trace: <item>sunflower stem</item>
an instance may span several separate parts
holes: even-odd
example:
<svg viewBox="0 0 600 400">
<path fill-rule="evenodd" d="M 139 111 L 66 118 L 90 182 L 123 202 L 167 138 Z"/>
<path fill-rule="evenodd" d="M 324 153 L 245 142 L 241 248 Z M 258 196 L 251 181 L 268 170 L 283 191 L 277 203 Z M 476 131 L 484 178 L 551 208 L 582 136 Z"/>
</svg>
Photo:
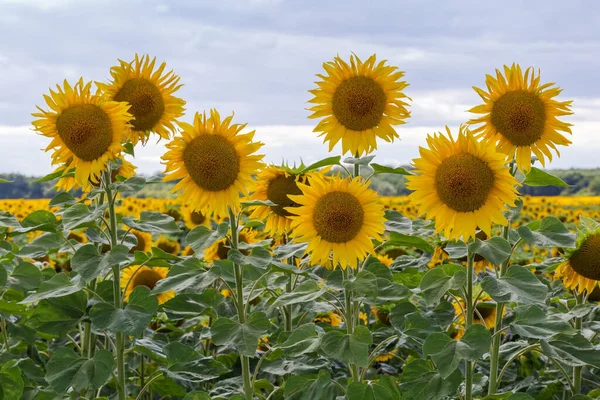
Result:
<svg viewBox="0 0 600 400">
<path fill-rule="evenodd" d="M 492 344 L 490 351 L 490 370 L 488 391 L 488 395 L 492 395 L 496 393 L 498 385 L 498 379 L 497 381 L 499 365 L 499 351 L 502 335 L 497 333 L 502 329 L 502 320 L 505 304 L 501 302 L 497 302 L 496 307 L 496 314 Z M 504 276 L 510 262 L 510 256 L 506 261 L 501 264 L 500 273 L 500 277 Z M 509 230 L 508 226 L 503 227 L 502 237 L 508 241 Z"/>
<path fill-rule="evenodd" d="M 473 290 L 474 260 L 475 254 L 467 244 L 467 284 L 465 301 L 466 305 L 465 332 L 473 324 L 473 310 L 474 306 L 473 301 Z M 465 400 L 472 400 L 473 372 L 473 361 L 466 360 L 465 363 L 465 372 L 466 376 L 465 383 Z"/>
<path fill-rule="evenodd" d="M 124 357 L 125 337 L 122 332 L 116 332 L 116 339 L 117 373 L 117 381 L 118 399 L 123 400 L 127 397 L 126 392 L 126 382 Z M 118 245 L 117 226 L 117 218 L 115 208 L 115 198 L 110 187 L 111 181 L 110 165 L 104 173 L 104 181 L 106 196 L 107 194 L 110 226 L 111 249 Z M 114 306 L 119 310 L 122 306 L 122 296 L 120 286 L 120 270 L 119 265 L 112 266 L 113 278 Z"/>
<path fill-rule="evenodd" d="M 353 295 L 352 290 L 347 288 L 347 285 L 344 285 L 345 308 L 344 321 L 346 326 L 347 334 L 349 335 L 353 335 L 355 329 L 356 323 L 354 316 L 354 306 Z M 353 382 L 358 382 L 360 379 L 359 371 L 358 370 L 358 366 L 353 363 L 349 364 L 351 376 Z M 347 267 L 342 269 L 344 283 L 350 281 L 350 276 L 352 272 L 350 267 L 346 266 Z"/>
<path fill-rule="evenodd" d="M 573 369 L 573 395 L 581 394 L 581 388 L 582 374 L 583 366 L 575 366 Z M 575 318 L 575 329 L 581 333 L 582 325 L 582 319 L 582 317 Z M 583 303 L 584 292 L 582 292 L 576 295 L 576 304 L 579 305 Z"/>
<path fill-rule="evenodd" d="M 239 323 L 243 325 L 246 321 L 246 312 L 243 288 L 243 267 L 235 263 L 233 263 L 236 288 L 236 299 L 238 303 L 237 311 Z M 247 356 L 240 354 L 240 361 L 242 370 L 243 386 L 245 396 L 247 400 L 253 400 L 253 389 L 252 385 L 249 359 Z M 234 212 L 231 208 L 228 208 L 229 218 L 231 233 L 231 250 L 238 250 L 238 220 Z"/>
</svg>

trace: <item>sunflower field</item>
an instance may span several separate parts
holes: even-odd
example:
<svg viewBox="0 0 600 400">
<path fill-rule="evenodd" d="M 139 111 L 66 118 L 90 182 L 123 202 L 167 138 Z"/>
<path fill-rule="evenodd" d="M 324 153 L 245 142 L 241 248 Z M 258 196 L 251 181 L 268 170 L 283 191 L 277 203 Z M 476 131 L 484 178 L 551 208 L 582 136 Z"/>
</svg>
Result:
<svg viewBox="0 0 600 400">
<path fill-rule="evenodd" d="M 394 127 L 409 122 L 410 104 L 404 72 L 373 55 L 363 61 L 354 55 L 325 62 L 309 100 L 310 117 L 332 156 L 309 165 L 266 164 L 254 131 L 214 109 L 192 114 L 184 123 L 185 101 L 176 95 L 182 79 L 153 57 L 137 55 L 110 68 L 106 82 L 65 81 L 41 96 L 46 104 L 33 113 L 33 129 L 47 138 L 55 170 L 40 181 L 56 181 L 56 197 L 43 200 L 0 200 L 0 399 L 116 399 L 405 400 L 409 399 L 576 400 L 600 398 L 600 197 L 521 197 L 519 189 L 525 186 L 566 186 L 564 182 L 534 165 L 547 166 L 561 147 L 569 146 L 571 102 L 557 99 L 562 89 L 541 80 L 540 72 L 513 64 L 485 77 L 485 89 L 473 87 L 483 101 L 469 110 L 474 116 L 457 129 L 428 134 L 426 147 L 416 149 L 411 170 L 374 163 L 378 141 L 394 142 L 399 136 Z M 163 179 L 136 176 L 135 150 L 150 140 L 165 141 Z M 383 198 L 370 188 L 371 177 L 380 174 L 405 175 L 410 196 Z M 163 180 L 175 182 L 173 199 L 136 198 L 138 192 Z"/>
</svg>

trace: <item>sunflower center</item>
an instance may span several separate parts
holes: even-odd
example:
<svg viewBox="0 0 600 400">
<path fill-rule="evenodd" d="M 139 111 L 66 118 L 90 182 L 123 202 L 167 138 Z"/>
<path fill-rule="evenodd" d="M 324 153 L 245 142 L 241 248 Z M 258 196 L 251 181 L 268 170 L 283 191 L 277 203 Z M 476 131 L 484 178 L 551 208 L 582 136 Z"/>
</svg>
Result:
<svg viewBox="0 0 600 400">
<path fill-rule="evenodd" d="M 581 245 L 579 249 L 572 255 L 569 261 L 570 265 L 575 272 L 584 277 L 593 280 L 600 280 L 600 234 L 594 234 L 586 239 Z"/>
<path fill-rule="evenodd" d="M 215 134 L 203 134 L 193 139 L 186 147 L 183 153 L 183 157 L 184 163 L 189 174 L 193 181 L 204 190 L 215 192 L 227 189 L 236 181 L 240 168 L 240 160 L 234 146 L 225 137 Z"/>
<path fill-rule="evenodd" d="M 495 308 L 491 307 L 476 306 L 477 313 L 476 311 L 473 316 L 474 320 L 480 321 L 479 320 L 479 313 L 483 319 L 485 319 L 491 316 L 494 312 Z"/>
<path fill-rule="evenodd" d="M 196 211 L 192 211 L 190 214 L 190 219 L 193 224 L 198 225 L 202 224 L 206 220 L 206 216 L 200 212 Z"/>
<path fill-rule="evenodd" d="M 133 233 L 137 240 L 137 244 L 132 248 L 132 252 L 135 251 L 144 251 L 146 247 L 146 242 L 144 237 L 140 234 L 134 231 Z"/>
<path fill-rule="evenodd" d="M 114 101 L 126 102 L 131 105 L 129 112 L 136 118 L 131 123 L 136 131 L 147 131 L 153 129 L 160 120 L 165 110 L 165 104 L 160 89 L 153 83 L 147 79 L 143 78 L 134 78 L 127 81 L 116 94 L 114 97 Z"/>
<path fill-rule="evenodd" d="M 364 216 L 364 211 L 361 204 L 356 197 L 349 193 L 345 192 L 330 192 L 321 197 L 314 206 L 313 219 L 313 223 L 316 231 L 322 239 L 332 243 L 342 243 L 347 242 L 355 238 L 363 226 Z"/>
<path fill-rule="evenodd" d="M 113 140 L 113 132 L 111 120 L 107 113 L 98 106 L 91 104 L 75 104 L 64 110 L 58 117 L 56 122 L 56 126 L 59 136 L 72 153 L 80 159 L 86 161 L 92 161 L 98 159 L 107 151 Z"/>
<path fill-rule="evenodd" d="M 283 208 L 287 207 L 296 207 L 300 205 L 291 200 L 287 195 L 297 195 L 302 194 L 302 192 L 297 185 L 294 175 L 286 176 L 281 174 L 269 181 L 267 189 L 267 199 L 278 205 L 274 206 L 271 206 L 271 210 L 277 215 L 285 217 L 289 217 L 291 214 Z"/>
<path fill-rule="evenodd" d="M 371 78 L 362 76 L 356 76 L 343 81 L 337 88 L 333 96 L 332 103 L 332 110 L 334 115 L 343 126 L 350 130 L 359 131 L 370 129 L 378 125 L 384 113 L 387 100 L 386 94 L 383 89 L 376 81 Z"/>
<path fill-rule="evenodd" d="M 514 146 L 528 146 L 536 142 L 543 134 L 545 125 L 546 113 L 543 101 L 535 94 L 522 90 L 518 90 L 506 93 L 496 100 L 491 112 L 491 122 L 500 134 L 510 141 Z"/>
<path fill-rule="evenodd" d="M 176 242 L 168 241 L 162 241 L 158 243 L 157 242 L 157 247 L 167 253 L 171 254 L 175 254 L 177 251 L 177 244 Z"/>
<path fill-rule="evenodd" d="M 133 279 L 131 284 L 133 288 L 140 286 L 145 286 L 149 288 L 149 289 L 153 289 L 156 285 L 158 281 L 162 278 L 160 274 L 152 269 L 142 269 L 136 273 Z"/>
<path fill-rule="evenodd" d="M 459 212 L 472 212 L 481 208 L 486 202 L 489 194 L 494 184 L 494 173 L 485 161 L 469 153 L 460 153 L 451 156 L 444 160 L 438 167 L 436 173 L 436 186 L 438 194 L 442 202 L 452 209 Z"/>
</svg>

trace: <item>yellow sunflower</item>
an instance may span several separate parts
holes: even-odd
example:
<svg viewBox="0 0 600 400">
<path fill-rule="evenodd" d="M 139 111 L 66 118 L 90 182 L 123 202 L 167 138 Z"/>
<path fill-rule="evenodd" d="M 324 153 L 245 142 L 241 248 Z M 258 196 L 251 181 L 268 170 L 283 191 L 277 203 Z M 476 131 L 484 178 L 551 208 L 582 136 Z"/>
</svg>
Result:
<svg viewBox="0 0 600 400">
<path fill-rule="evenodd" d="M 261 168 L 263 155 L 253 155 L 263 144 L 259 142 L 252 142 L 255 132 L 239 134 L 246 125 L 232 124 L 233 115 L 222 120 L 217 110 L 211 110 L 209 118 L 202 114 L 196 113 L 194 124 L 180 123 L 182 130 L 180 137 L 175 137 L 167 146 L 168 150 L 162 157 L 166 164 L 165 181 L 179 180 L 172 191 L 181 193 L 181 199 L 184 204 L 207 215 L 214 213 L 216 217 L 227 215 L 228 207 L 238 209 L 240 205 L 240 193 L 247 194 L 253 185 L 252 177 Z"/>
<path fill-rule="evenodd" d="M 585 290 L 588 294 L 593 292 L 595 288 L 600 286 L 600 229 L 596 229 L 595 231 L 585 232 L 581 235 L 574 250 L 566 250 L 566 260 L 555 270 L 554 279 L 562 279 L 565 287 L 569 289 L 576 290 L 581 293 Z"/>
<path fill-rule="evenodd" d="M 567 146 L 572 142 L 559 132 L 572 133 L 570 128 L 571 124 L 560 121 L 558 117 L 572 114 L 570 108 L 572 101 L 559 101 L 552 99 L 561 93 L 561 88 L 553 87 L 554 83 L 540 84 L 540 74 L 536 75 L 532 67 L 527 68 L 524 73 L 519 65 L 514 64 L 510 67 L 504 65 L 504 76 L 500 70 L 496 70 L 496 77 L 486 75 L 487 92 L 474 86 L 475 91 L 480 95 L 484 102 L 468 111 L 483 115 L 469 121 L 469 124 L 481 124 L 472 131 L 476 135 L 497 143 L 498 150 L 508 155 L 510 159 L 514 157 L 520 170 L 525 171 L 530 170 L 532 153 L 538 158 L 541 164 L 545 166 L 545 158 L 552 160 L 552 149 L 559 155 L 556 145 Z"/>
<path fill-rule="evenodd" d="M 413 160 L 418 175 L 409 176 L 406 187 L 414 192 L 409 195 L 411 200 L 418 205 L 420 212 L 436 222 L 436 232 L 443 232 L 447 239 L 467 239 L 474 237 L 478 227 L 491 237 L 491 223 L 507 225 L 507 221 L 501 212 L 506 209 L 506 205 L 513 205 L 518 196 L 515 187 L 518 183 L 505 165 L 505 157 L 496 151 L 493 143 L 474 139 L 468 130 L 461 126 L 456 141 L 447 127 L 447 136 L 440 133 L 427 137 L 429 148 L 420 148 L 421 157 Z"/>
<path fill-rule="evenodd" d="M 249 200 L 257 200 L 270 201 L 276 204 L 275 206 L 257 206 L 249 217 L 263 220 L 267 219 L 264 231 L 281 234 L 288 232 L 290 228 L 292 214 L 285 209 L 288 207 L 296 207 L 300 205 L 290 199 L 287 195 L 300 195 L 302 192 L 298 186 L 298 182 L 307 183 L 307 174 L 295 174 L 284 167 L 267 166 L 258 174 L 256 188 Z"/>
<path fill-rule="evenodd" d="M 336 327 L 340 326 L 342 321 L 341 317 L 336 313 L 338 312 L 331 311 L 333 312 L 328 312 L 318 313 L 316 317 L 314 318 L 312 322 L 316 323 L 320 322 L 323 323 L 327 323 L 331 325 L 332 327 Z"/>
<path fill-rule="evenodd" d="M 324 136 L 324 142 L 329 142 L 329 152 L 341 140 L 343 154 L 349 152 L 353 155 L 368 153 L 377 148 L 377 137 L 391 143 L 398 135 L 393 126 L 403 124 L 410 115 L 406 101 L 407 97 L 402 91 L 409 85 L 400 79 L 405 75 L 394 66 L 387 65 L 385 60 L 376 64 L 376 56 L 372 55 L 364 62 L 352 54 L 349 64 L 337 55 L 333 61 L 322 64 L 328 75 L 317 74 L 323 81 L 317 82 L 318 88 L 308 91 L 315 96 L 309 102 L 317 105 L 309 109 L 313 112 L 308 118 L 323 118 L 314 129 L 315 132 L 321 132 L 320 136 Z"/>
<path fill-rule="evenodd" d="M 495 326 L 495 322 L 497 313 L 496 308 L 496 304 L 493 300 L 487 293 L 483 293 L 480 297 L 473 312 L 473 324 L 477 324 L 482 325 L 489 329 L 493 329 Z M 460 325 L 459 330 L 457 333 L 456 340 L 459 340 L 464 334 L 465 316 L 461 310 L 466 310 L 465 302 L 460 301 L 460 306 L 456 301 L 453 305 L 457 316 L 457 321 Z M 504 308 L 503 314 L 505 314 L 505 310 Z"/>
<path fill-rule="evenodd" d="M 230 248 L 230 243 L 228 238 L 224 238 L 219 240 L 209 247 L 204 251 L 204 260 L 208 262 L 212 262 L 215 260 L 222 260 L 227 259 L 227 255 Z M 239 243 L 253 244 L 258 242 L 257 236 L 258 232 L 249 228 L 245 228 L 238 232 L 238 237 Z M 249 254 L 248 250 L 240 250 L 244 254 Z"/>
<path fill-rule="evenodd" d="M 362 261 L 369 254 L 373 252 L 374 247 L 371 239 L 381 240 L 384 229 L 384 208 L 377 193 L 368 188 L 368 184 L 364 183 L 360 177 L 352 180 L 338 177 L 315 177 L 310 180 L 310 186 L 300 183 L 298 185 L 302 191 L 302 195 L 290 195 L 290 199 L 301 206 L 285 208 L 292 214 L 292 234 L 296 242 L 308 242 L 306 253 L 311 253 L 311 263 L 327 264 L 333 252 L 333 266 L 340 264 L 344 270 L 348 265 L 356 269 L 358 261 Z"/>
<path fill-rule="evenodd" d="M 127 138 L 135 145 L 141 139 L 142 143 L 146 142 L 150 132 L 156 132 L 161 138 L 169 139 L 170 133 L 175 131 L 176 119 L 184 114 L 185 101 L 173 95 L 182 85 L 178 83 L 180 78 L 171 71 L 164 73 L 166 66 L 164 62 L 154 71 L 156 58 L 151 59 L 149 55 L 140 57 L 136 54 L 135 59 L 128 63 L 119 59 L 120 65 L 111 68 L 112 81 L 108 83 L 95 82 L 97 86 L 103 93 L 104 98 L 121 102 L 128 102 L 131 106 L 130 111 L 136 119 L 131 122 L 133 127 Z"/>
<path fill-rule="evenodd" d="M 167 277 L 169 269 L 164 267 L 130 266 L 122 271 L 120 283 L 121 289 L 125 289 L 125 297 L 128 302 L 129 298 L 134 289 L 139 286 L 145 286 L 152 290 L 159 281 Z M 173 291 L 168 291 L 157 295 L 158 304 L 162 304 L 174 297 L 176 293 Z"/>
<path fill-rule="evenodd" d="M 44 96 L 50 110 L 46 111 L 41 108 L 37 107 L 40 112 L 31 114 L 38 119 L 33 121 L 34 129 L 41 134 L 52 139 L 51 143 L 47 146 L 46 151 L 54 149 L 52 156 L 52 164 L 64 166 L 66 171 L 75 168 L 75 179 L 80 186 L 85 186 L 90 178 L 97 181 L 102 171 L 106 169 L 107 162 L 117 157 L 122 149 L 121 139 L 127 133 L 132 115 L 128 113 L 129 104 L 112 101 L 103 101 L 101 97 L 91 93 L 91 82 L 85 84 L 81 78 L 73 87 L 65 80 L 63 87 L 57 86 L 57 91 L 50 90 L 50 96 Z"/>
<path fill-rule="evenodd" d="M 182 207 L 184 220 L 186 227 L 190 230 L 200 225 L 211 227 L 211 218 L 199 211 L 195 210 L 188 206 Z"/>
<path fill-rule="evenodd" d="M 385 362 L 389 361 L 395 357 L 398 351 L 398 349 L 394 349 L 389 352 L 381 354 L 377 356 L 376 357 L 374 361 L 377 362 Z"/>
<path fill-rule="evenodd" d="M 392 266 L 390 265 L 395 261 L 387 255 L 380 255 L 378 254 L 374 256 L 378 259 L 378 261 L 388 267 Z"/>
<path fill-rule="evenodd" d="M 427 267 L 432 268 L 438 265 L 444 264 L 447 260 L 451 259 L 450 258 L 449 254 L 445 251 L 445 244 L 441 244 L 437 246 L 436 246 L 430 262 L 429 262 Z"/>
<path fill-rule="evenodd" d="M 155 242 L 154 246 L 168 253 L 173 255 L 177 255 L 180 251 L 181 247 L 178 241 L 174 240 L 172 240 L 164 236 L 162 236 Z"/>
<path fill-rule="evenodd" d="M 131 229 L 130 233 L 136 237 L 138 243 L 129 251 L 132 253 L 136 251 L 140 251 L 145 253 L 151 251 L 152 244 L 153 242 L 153 238 L 151 234 L 144 232 Z"/>
</svg>

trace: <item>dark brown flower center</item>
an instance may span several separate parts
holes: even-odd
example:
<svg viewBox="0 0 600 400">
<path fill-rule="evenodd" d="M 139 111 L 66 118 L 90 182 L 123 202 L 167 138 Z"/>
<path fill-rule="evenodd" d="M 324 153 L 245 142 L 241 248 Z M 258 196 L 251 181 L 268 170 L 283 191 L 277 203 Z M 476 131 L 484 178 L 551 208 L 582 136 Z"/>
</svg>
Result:
<svg viewBox="0 0 600 400">
<path fill-rule="evenodd" d="M 280 216 L 286 217 L 293 215 L 284 209 L 286 207 L 296 207 L 300 205 L 290 199 L 287 195 L 298 195 L 302 193 L 296 182 L 295 176 L 291 175 L 287 176 L 281 174 L 269 181 L 267 188 L 267 199 L 278 205 L 274 206 L 271 206 L 271 210 L 276 214 Z"/>
<path fill-rule="evenodd" d="M 198 211 L 192 211 L 190 214 L 190 219 L 193 224 L 198 225 L 202 224 L 206 220 L 206 216 L 200 212 Z"/>
<path fill-rule="evenodd" d="M 575 272 L 584 277 L 596 281 L 600 280 L 600 234 L 595 234 L 588 237 L 572 255 L 569 261 L 571 267 Z"/>
<path fill-rule="evenodd" d="M 161 275 L 153 269 L 142 269 L 136 273 L 132 280 L 131 285 L 133 289 L 139 286 L 145 286 L 151 289 L 155 287 L 158 281 L 162 279 Z"/>
<path fill-rule="evenodd" d="M 346 192 L 330 192 L 321 197 L 314 206 L 313 221 L 315 229 L 322 239 L 332 243 L 342 243 L 347 242 L 355 238 L 363 226 L 364 216 L 364 211 L 361 204 L 358 199 L 351 194 Z"/>
<path fill-rule="evenodd" d="M 470 212 L 475 211 L 482 207 L 486 202 L 489 194 L 494 184 L 494 173 L 485 161 L 469 153 L 460 153 L 451 156 L 443 161 L 438 167 L 436 173 L 436 186 L 438 194 L 442 202 L 454 210 L 460 212 Z"/>
<path fill-rule="evenodd" d="M 184 163 L 191 178 L 198 186 L 207 191 L 220 191 L 228 189 L 236 181 L 240 168 L 240 164 L 239 157 L 233 145 L 224 136 L 213 134 L 203 134 L 193 139 L 185 148 L 183 154 Z"/>
<path fill-rule="evenodd" d="M 135 231 L 132 231 L 137 240 L 137 244 L 132 248 L 131 252 L 138 251 L 145 251 L 146 245 L 146 241 L 144 237 L 139 233 Z"/>
<path fill-rule="evenodd" d="M 153 129 L 161 119 L 165 110 L 165 104 L 160 89 L 152 82 L 144 78 L 133 78 L 126 82 L 117 93 L 114 97 L 114 101 L 126 102 L 131 105 L 129 112 L 136 118 L 131 123 L 136 131 L 148 131 Z"/>
<path fill-rule="evenodd" d="M 544 103 L 537 95 L 523 90 L 518 90 L 503 94 L 494 104 L 491 113 L 491 121 L 498 132 L 516 146 L 528 146 L 536 142 L 543 134 L 545 126 L 546 114 Z"/>
<path fill-rule="evenodd" d="M 343 81 L 337 88 L 333 96 L 332 103 L 332 108 L 333 114 L 344 127 L 351 130 L 360 131 L 372 128 L 378 125 L 384 113 L 387 100 L 386 94 L 383 89 L 376 81 L 371 78 L 362 76 L 356 76 Z"/>
<path fill-rule="evenodd" d="M 64 110 L 58 117 L 56 123 L 57 132 L 68 149 L 80 159 L 86 161 L 92 161 L 101 157 L 111 145 L 113 138 L 113 132 L 111 120 L 107 113 L 97 105 L 89 104 L 75 104 Z"/>
</svg>

